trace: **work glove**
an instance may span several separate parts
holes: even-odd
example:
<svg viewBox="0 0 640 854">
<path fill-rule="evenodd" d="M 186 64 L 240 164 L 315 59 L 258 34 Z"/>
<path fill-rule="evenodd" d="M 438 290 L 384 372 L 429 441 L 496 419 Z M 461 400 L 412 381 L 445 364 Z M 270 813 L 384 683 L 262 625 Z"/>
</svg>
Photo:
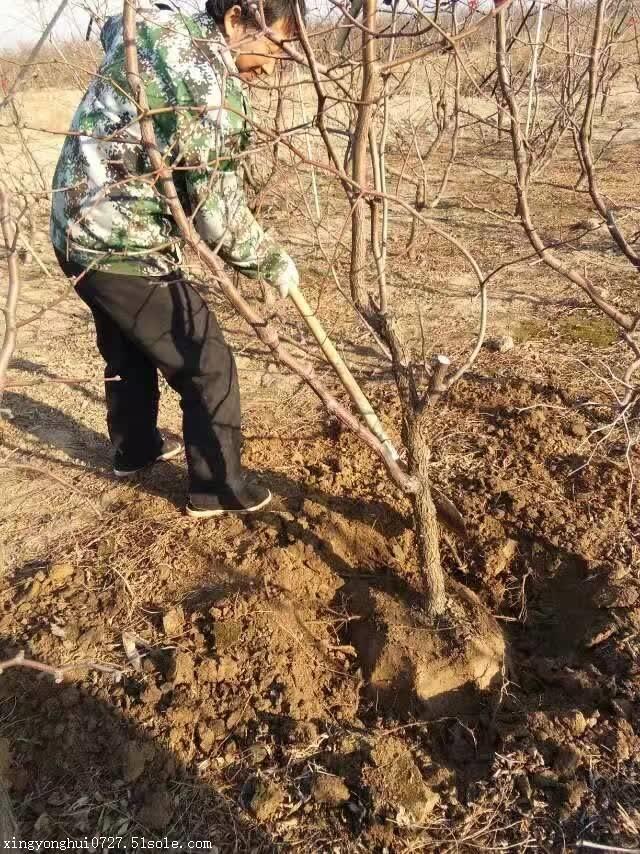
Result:
<svg viewBox="0 0 640 854">
<path fill-rule="evenodd" d="M 300 281 L 298 272 L 294 262 L 290 257 L 286 256 L 286 261 L 283 257 L 283 262 L 273 280 L 273 284 L 278 290 L 280 295 L 283 299 L 288 297 L 293 289 L 298 289 Z"/>
</svg>

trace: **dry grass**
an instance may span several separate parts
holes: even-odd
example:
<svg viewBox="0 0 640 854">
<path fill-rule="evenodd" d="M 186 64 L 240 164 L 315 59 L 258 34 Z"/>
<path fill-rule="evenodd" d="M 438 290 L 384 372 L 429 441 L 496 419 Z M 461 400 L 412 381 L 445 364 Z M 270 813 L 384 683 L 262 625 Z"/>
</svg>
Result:
<svg viewBox="0 0 640 854">
<path fill-rule="evenodd" d="M 100 46 L 95 42 L 72 41 L 58 45 L 45 45 L 32 66 L 32 71 L 26 87 L 30 89 L 81 89 L 86 88 L 101 59 L 102 53 Z M 29 51 L 24 48 L 18 50 L 3 49 L 0 53 L 0 79 L 6 90 L 11 86 L 16 76 L 25 65 L 29 57 Z"/>
</svg>

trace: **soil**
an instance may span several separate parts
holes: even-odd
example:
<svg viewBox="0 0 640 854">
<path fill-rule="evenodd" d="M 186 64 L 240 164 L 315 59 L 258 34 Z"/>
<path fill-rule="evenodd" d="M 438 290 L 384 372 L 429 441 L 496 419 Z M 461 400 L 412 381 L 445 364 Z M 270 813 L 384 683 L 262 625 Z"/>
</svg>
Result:
<svg viewBox="0 0 640 854">
<path fill-rule="evenodd" d="M 357 653 L 365 681 L 365 690 L 375 701 L 378 708 L 389 712 L 414 711 L 425 719 L 478 712 L 477 705 L 502 689 L 507 664 L 504 638 L 497 623 L 473 593 L 451 580 L 449 586 L 446 615 L 435 623 L 426 617 L 419 596 L 411 596 L 397 584 L 387 584 L 387 590 L 377 589 L 377 580 L 356 579 L 345 584 L 341 591 L 345 609 L 355 618 L 349 625 L 348 635 Z"/>
<path fill-rule="evenodd" d="M 2 453 L 0 638 L 3 658 L 20 649 L 42 662 L 71 665 L 60 684 L 31 670 L 9 669 L 0 678 L 0 756 L 24 838 L 106 836 L 209 840 L 221 851 L 567 851 L 582 839 L 632 847 L 640 836 L 639 559 L 637 504 L 623 443 L 595 447 L 602 418 L 591 374 L 575 375 L 575 356 L 614 346 L 584 307 L 576 323 L 557 282 L 541 277 L 535 294 L 551 301 L 542 306 L 522 296 L 523 281 L 507 278 L 496 289 L 492 335 L 512 335 L 515 345 L 503 352 L 489 349 L 430 417 L 434 483 L 457 503 L 470 529 L 467 543 L 443 537 L 443 557 L 450 581 L 448 618 L 436 625 L 424 623 L 410 511 L 369 451 L 328 419 L 308 390 L 277 370 L 213 292 L 209 296 L 237 353 L 244 400 L 245 464 L 259 473 L 277 496 L 272 509 L 260 516 L 195 524 L 182 514 L 186 488 L 184 460 L 163 463 L 125 484 L 112 477 L 93 328 L 83 305 L 71 296 L 22 331 L 11 377 L 17 384 L 3 398 L 13 417 L 0 422 Z M 320 286 L 311 257 L 302 257 L 305 276 L 332 333 L 344 335 L 346 358 L 397 440 L 400 420 L 392 379 L 365 331 Z M 449 311 L 427 318 L 434 345 L 463 353 L 472 323 L 467 281 L 443 250 L 439 269 L 430 269 L 433 245 L 423 259 L 399 269 L 393 288 L 407 283 L 430 299 L 446 283 Z M 64 293 L 63 281 L 32 266 L 25 271 L 25 312 Z M 168 432 L 179 433 L 179 404 L 164 387 L 160 423 Z M 45 233 L 39 231 L 34 245 L 53 271 Z M 302 338 L 294 317 L 281 309 L 288 334 Z M 57 376 L 92 377 L 72 385 L 48 381 Z M 598 340 L 576 340 L 585 323 Z M 453 182 L 450 193 L 461 200 L 467 191 Z M 534 331 L 556 329 L 552 343 Z M 277 210 L 268 215 L 282 227 Z"/>
</svg>

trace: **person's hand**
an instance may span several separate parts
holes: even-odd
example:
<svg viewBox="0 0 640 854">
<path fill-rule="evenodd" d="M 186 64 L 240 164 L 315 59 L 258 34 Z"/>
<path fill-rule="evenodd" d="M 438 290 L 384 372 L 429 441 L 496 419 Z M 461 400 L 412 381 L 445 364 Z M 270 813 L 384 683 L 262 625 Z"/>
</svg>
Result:
<svg viewBox="0 0 640 854">
<path fill-rule="evenodd" d="M 296 267 L 292 259 L 287 258 L 286 266 L 279 272 L 275 279 L 273 284 L 278 290 L 280 295 L 283 299 L 288 297 L 293 289 L 299 288 L 299 275 Z"/>
</svg>

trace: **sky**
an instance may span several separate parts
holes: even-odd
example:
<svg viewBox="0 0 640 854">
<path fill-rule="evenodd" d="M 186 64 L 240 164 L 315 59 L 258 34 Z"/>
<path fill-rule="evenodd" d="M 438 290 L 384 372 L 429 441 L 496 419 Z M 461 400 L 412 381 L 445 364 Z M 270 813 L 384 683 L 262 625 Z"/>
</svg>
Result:
<svg viewBox="0 0 640 854">
<path fill-rule="evenodd" d="M 60 0 L 5 0 L 0 4 L 5 7 L 0 16 L 0 48 L 31 44 L 37 39 L 57 8 Z M 86 12 L 78 8 L 78 4 L 70 0 L 68 9 L 63 15 L 54 32 L 54 38 L 62 40 L 69 37 L 84 37 L 89 18 Z"/>
<path fill-rule="evenodd" d="M 0 0 L 0 49 L 34 44 L 37 40 L 60 4 L 60 0 Z M 85 38 L 89 17 L 88 9 L 97 12 L 100 19 L 106 14 L 122 11 L 122 0 L 68 0 L 68 5 L 53 33 L 54 38 L 60 42 L 73 38 Z M 191 13 L 203 8 L 207 0 L 172 0 L 173 4 Z M 146 0 L 139 5 L 151 5 L 152 0 Z M 307 0 L 307 8 L 311 7 L 313 0 Z"/>
<path fill-rule="evenodd" d="M 60 4 L 60 0 L 0 0 L 0 50 L 13 47 L 33 45 L 37 40 Z M 89 17 L 88 9 L 97 12 L 100 19 L 106 14 L 122 11 L 122 0 L 68 0 L 68 5 L 54 31 L 53 36 L 56 41 L 63 42 L 69 39 L 85 38 Z M 171 0 L 186 11 L 193 12 L 204 7 L 205 0 Z M 307 0 L 307 7 L 314 5 L 316 9 L 330 8 L 325 0 L 319 0 L 317 5 L 311 0 Z M 152 0 L 147 0 L 140 5 L 151 5 Z"/>
<path fill-rule="evenodd" d="M 0 49 L 33 44 L 38 38 L 59 5 L 60 0 L 0 0 Z M 71 38 L 84 38 L 89 20 L 88 8 L 98 11 L 102 16 L 107 12 L 121 11 L 122 4 L 121 0 L 69 0 L 68 6 L 54 31 L 54 38 L 61 41 Z M 180 0 L 181 5 L 186 9 L 204 5 L 205 0 Z"/>
</svg>

